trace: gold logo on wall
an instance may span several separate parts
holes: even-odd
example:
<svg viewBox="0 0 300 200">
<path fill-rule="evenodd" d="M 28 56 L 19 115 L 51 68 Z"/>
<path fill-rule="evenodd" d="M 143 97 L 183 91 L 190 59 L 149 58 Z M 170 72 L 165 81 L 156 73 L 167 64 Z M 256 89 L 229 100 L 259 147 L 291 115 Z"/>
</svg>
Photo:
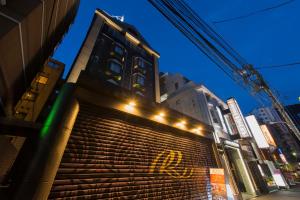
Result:
<svg viewBox="0 0 300 200">
<path fill-rule="evenodd" d="M 150 173 L 154 173 L 154 172 L 157 167 L 160 174 L 166 173 L 172 177 L 181 179 L 183 178 L 187 178 L 191 177 L 193 173 L 193 169 L 192 169 L 189 171 L 186 167 L 182 172 L 183 173 L 177 172 L 180 170 L 177 169 L 179 165 L 182 161 L 182 156 L 183 158 L 181 151 L 168 150 L 164 150 L 164 151 L 157 155 L 157 156 L 153 161 L 150 167 L 149 172 Z M 164 155 L 165 157 L 165 158 L 160 164 L 159 162 Z M 167 154 L 165 153 L 170 152 Z"/>
</svg>

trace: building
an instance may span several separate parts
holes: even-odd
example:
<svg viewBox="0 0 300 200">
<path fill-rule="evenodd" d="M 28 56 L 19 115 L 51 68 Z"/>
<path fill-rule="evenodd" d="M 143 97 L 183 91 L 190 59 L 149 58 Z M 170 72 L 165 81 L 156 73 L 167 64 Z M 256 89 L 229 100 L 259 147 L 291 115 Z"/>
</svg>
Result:
<svg viewBox="0 0 300 200">
<path fill-rule="evenodd" d="M 30 152 L 26 161 L 19 165 L 14 172 L 19 176 L 12 174 L 11 181 L 16 182 L 10 189 L 9 195 L 14 199 L 33 199 L 84 198 L 103 199 L 107 198 L 138 199 L 212 199 L 212 191 L 209 172 L 211 168 L 220 168 L 213 136 L 213 127 L 193 118 L 165 107 L 158 103 L 159 99 L 159 91 L 157 66 L 154 62 L 158 55 L 141 41 L 141 37 L 125 31 L 129 25 L 118 21 L 101 11 L 97 10 L 91 28 L 75 61 L 71 72 L 68 77 L 69 82 L 63 86 L 55 103 L 38 136 L 37 145 L 38 149 Z M 112 32 L 121 31 L 123 38 L 117 45 L 128 52 L 124 57 L 124 63 L 119 60 L 118 55 L 114 55 L 116 43 L 110 43 L 108 39 L 102 48 L 109 47 L 106 52 L 96 53 L 86 57 L 94 49 L 98 50 L 101 46 L 90 49 L 85 48 L 92 44 L 88 40 L 96 28 L 107 27 L 113 28 Z M 144 74 L 145 81 L 144 90 L 138 90 L 135 86 L 135 76 L 141 76 Z M 152 57 L 152 61 L 146 66 L 142 66 L 141 62 L 135 63 L 134 58 L 141 60 L 140 56 L 146 52 L 145 58 Z M 105 63 L 115 62 L 117 65 L 94 65 L 93 60 L 97 56 Z M 102 26 L 93 25 L 98 22 L 102 22 Z M 99 39 L 106 36 L 100 32 Z M 78 65 L 84 61 L 86 65 Z M 126 59 L 133 59 L 131 63 Z M 114 75 L 105 72 L 115 73 Z"/>
<path fill-rule="evenodd" d="M 288 128 L 284 121 L 282 120 L 280 116 L 274 108 L 266 107 L 262 108 L 259 108 L 252 111 L 252 113 L 256 116 L 258 120 L 264 124 L 267 124 L 269 129 L 273 136 L 276 143 L 281 151 L 289 162 L 292 163 L 299 161 L 300 157 L 300 147 L 298 143 L 297 144 L 297 140 Z"/>
<path fill-rule="evenodd" d="M 250 115 L 245 118 L 247 123 L 255 141 L 256 141 L 257 146 L 255 154 L 258 159 L 257 164 L 260 172 L 264 179 L 267 184 L 268 190 L 272 191 L 276 189 L 276 187 L 282 187 L 286 188 L 289 187 L 283 175 L 278 166 L 276 167 L 274 163 L 281 162 L 281 159 L 277 152 L 277 146 L 273 137 L 268 128 L 265 124 L 260 125 L 256 119 L 255 115 Z"/>
<path fill-rule="evenodd" d="M 286 110 L 290 117 L 291 118 L 298 129 L 300 132 L 300 104 L 293 104 L 295 105 L 291 105 L 285 106 L 285 110 Z"/>
<path fill-rule="evenodd" d="M 203 85 L 198 85 L 179 74 L 161 73 L 160 79 L 161 81 L 161 91 L 163 103 L 169 107 L 194 118 L 210 125 L 214 128 L 214 138 L 219 150 L 219 154 L 222 165 L 226 173 L 226 178 L 227 190 L 233 194 L 228 194 L 228 198 L 237 198 L 240 192 L 246 195 L 253 195 L 259 192 L 249 168 L 246 160 L 244 160 L 244 155 L 239 143 L 232 140 L 239 132 L 237 125 L 234 120 L 233 115 L 235 118 L 236 113 L 231 113 L 228 105 Z"/>
<path fill-rule="evenodd" d="M 0 113 L 6 116 L 12 116 L 14 107 L 22 95 L 29 86 L 36 74 L 42 67 L 44 63 L 53 52 L 56 47 L 60 42 L 74 20 L 79 4 L 79 0 L 70 0 L 62 1 L 46 0 L 42 1 L 38 0 L 27 0 L 23 1 L 15 0 L 1 1 L 0 8 L 0 96 Z"/>
<path fill-rule="evenodd" d="M 64 64 L 56 60 L 49 58 L 44 64 L 40 71 L 39 71 L 31 82 L 30 86 L 24 93 L 18 102 L 14 109 L 14 119 L 7 119 L 0 122 L 1 131 L 0 140 L 0 164 L 1 162 L 0 171 L 0 185 L 3 183 L 11 168 L 17 156 L 25 141 L 25 137 L 23 137 L 22 133 L 16 127 L 20 127 L 26 129 L 26 126 L 35 124 L 43 121 L 43 113 L 48 114 L 47 110 L 48 106 L 51 107 L 52 102 L 51 97 L 55 98 L 55 91 L 59 86 L 60 81 L 62 77 L 64 69 Z M 8 132 L 10 134 L 4 134 Z"/>
<path fill-rule="evenodd" d="M 92 23 L 84 41 L 68 76 L 67 81 L 75 83 L 83 69 L 85 75 L 88 75 L 90 79 L 99 80 L 105 82 L 109 82 L 132 92 L 132 93 L 155 102 L 160 102 L 159 87 L 158 66 L 157 59 L 159 58 L 159 54 L 154 51 L 143 37 L 134 26 L 120 21 L 101 10 L 96 10 Z"/>
<path fill-rule="evenodd" d="M 191 81 L 187 79 L 187 78 L 178 73 L 173 74 L 171 73 L 165 73 L 161 72 L 160 75 L 159 79 L 160 81 L 160 86 L 161 102 L 165 101 L 168 97 L 168 96 L 176 91 L 182 87 L 187 83 Z"/>
</svg>

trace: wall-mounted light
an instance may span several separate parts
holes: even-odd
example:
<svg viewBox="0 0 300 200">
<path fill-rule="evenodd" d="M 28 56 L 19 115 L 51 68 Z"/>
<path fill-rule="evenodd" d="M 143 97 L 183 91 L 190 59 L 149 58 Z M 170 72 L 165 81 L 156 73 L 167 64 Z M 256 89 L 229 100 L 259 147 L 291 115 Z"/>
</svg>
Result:
<svg viewBox="0 0 300 200">
<path fill-rule="evenodd" d="M 181 120 L 181 121 L 176 123 L 175 126 L 181 129 L 186 129 L 186 121 L 185 120 Z"/>
<path fill-rule="evenodd" d="M 158 122 L 165 122 L 165 112 L 162 111 L 160 112 L 154 116 L 154 120 Z"/>
<path fill-rule="evenodd" d="M 129 103 L 124 106 L 126 107 L 124 107 L 127 112 L 133 112 L 135 110 L 136 102 L 133 100 L 132 100 L 128 102 Z"/>
<path fill-rule="evenodd" d="M 203 129 L 201 126 L 199 126 L 197 127 L 192 129 L 191 132 L 198 134 L 201 134 Z"/>
</svg>

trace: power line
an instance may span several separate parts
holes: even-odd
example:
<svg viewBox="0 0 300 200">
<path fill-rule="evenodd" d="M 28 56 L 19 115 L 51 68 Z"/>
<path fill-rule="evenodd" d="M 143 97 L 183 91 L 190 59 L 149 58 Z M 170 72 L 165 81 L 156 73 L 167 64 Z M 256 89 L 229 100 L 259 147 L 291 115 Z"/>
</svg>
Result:
<svg viewBox="0 0 300 200">
<path fill-rule="evenodd" d="M 260 70 L 261 69 L 268 69 L 277 68 L 288 67 L 298 65 L 300 65 L 300 61 L 295 62 L 291 63 L 276 65 L 272 65 L 255 68 L 258 69 Z"/>
<path fill-rule="evenodd" d="M 215 21 L 211 22 L 214 24 L 216 24 L 228 22 L 237 20 L 250 17 L 251 16 L 255 15 L 275 9 L 285 6 L 294 2 L 296 0 L 289 0 L 287 1 L 274 6 L 266 8 L 259 10 L 254 11 L 240 16 L 228 18 L 226 19 Z"/>
</svg>

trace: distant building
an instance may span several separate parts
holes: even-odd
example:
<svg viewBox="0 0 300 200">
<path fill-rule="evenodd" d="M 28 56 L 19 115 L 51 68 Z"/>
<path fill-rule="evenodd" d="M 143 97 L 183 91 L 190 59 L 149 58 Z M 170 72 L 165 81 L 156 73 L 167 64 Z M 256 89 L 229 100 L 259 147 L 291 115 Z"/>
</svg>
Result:
<svg viewBox="0 0 300 200">
<path fill-rule="evenodd" d="M 58 1 L 53 1 L 47 0 L 43 1 L 37 0 L 24 1 L 16 0 L 11 0 L 7 1 L 3 0 L 0 5 L 0 92 L 0 114 L 2 109 L 5 116 L 12 116 L 13 112 L 13 107 L 30 84 L 33 78 L 41 68 L 48 57 L 52 54 L 54 50 L 61 41 L 64 35 L 68 30 L 70 25 L 74 20 L 79 4 L 80 0 Z"/>
<path fill-rule="evenodd" d="M 277 122 L 283 121 L 279 115 L 276 111 L 275 109 L 268 107 L 261 107 L 263 108 L 258 108 L 253 110 L 251 113 L 255 115 L 258 120 L 264 123 Z"/>
<path fill-rule="evenodd" d="M 295 105 L 291 105 L 285 106 L 285 110 L 286 110 L 290 117 L 291 118 L 298 129 L 300 132 L 300 104 L 293 104 Z"/>
<path fill-rule="evenodd" d="M 91 80 L 98 80 L 104 82 L 108 82 L 127 90 L 138 96 L 149 99 L 156 102 L 160 102 L 158 72 L 158 62 L 159 55 L 154 51 L 143 37 L 134 26 L 118 20 L 101 10 L 96 10 L 92 23 L 85 39 L 68 76 L 67 81 L 75 83 L 83 70 L 85 75 L 88 75 Z"/>
<path fill-rule="evenodd" d="M 159 79 L 160 81 L 160 86 L 161 102 L 165 101 L 168 97 L 168 96 L 182 87 L 187 84 L 190 80 L 180 74 L 176 73 L 177 74 L 167 73 L 162 73 L 161 71 Z"/>
<path fill-rule="evenodd" d="M 300 159 L 300 147 L 295 138 L 290 131 L 285 123 L 277 112 L 274 108 L 266 107 L 262 108 L 259 108 L 252 111 L 252 113 L 256 116 L 259 121 L 268 125 L 268 128 L 272 134 L 279 148 L 289 162 L 295 162 Z"/>
</svg>

